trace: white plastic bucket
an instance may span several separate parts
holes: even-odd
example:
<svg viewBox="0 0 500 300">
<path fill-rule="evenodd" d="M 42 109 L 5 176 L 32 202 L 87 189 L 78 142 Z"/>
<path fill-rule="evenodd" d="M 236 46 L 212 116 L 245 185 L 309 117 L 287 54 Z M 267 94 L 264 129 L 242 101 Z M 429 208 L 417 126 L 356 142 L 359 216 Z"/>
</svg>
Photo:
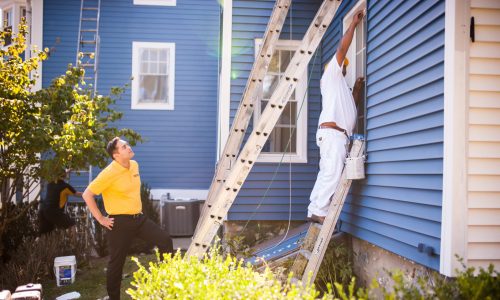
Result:
<svg viewBox="0 0 500 300">
<path fill-rule="evenodd" d="M 1 291 L 0 292 L 0 300 L 10 300 L 11 298 L 11 294 L 9 290 L 3 290 Z"/>
<path fill-rule="evenodd" d="M 346 178 L 352 180 L 361 179 L 365 178 L 364 163 L 364 156 L 359 156 L 361 157 L 350 157 L 346 158 L 345 166 L 346 172 Z"/>
<path fill-rule="evenodd" d="M 76 256 L 64 256 L 62 257 L 56 257 L 54 260 L 54 271 L 56 278 L 57 282 L 57 286 L 68 285 L 75 281 L 76 267 Z"/>
</svg>

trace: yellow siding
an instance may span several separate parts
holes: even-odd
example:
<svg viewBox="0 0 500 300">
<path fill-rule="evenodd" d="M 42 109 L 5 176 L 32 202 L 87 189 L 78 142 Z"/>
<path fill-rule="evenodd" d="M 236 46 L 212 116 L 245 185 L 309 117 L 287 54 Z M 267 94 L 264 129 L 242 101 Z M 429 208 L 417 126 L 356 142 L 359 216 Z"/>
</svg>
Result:
<svg viewBox="0 0 500 300">
<path fill-rule="evenodd" d="M 494 263 L 497 270 L 500 269 L 500 1 L 492 0 L 471 0 L 471 14 L 475 19 L 475 31 L 476 41 L 470 44 L 469 77 L 469 103 L 468 120 L 469 124 L 468 137 L 468 232 L 467 261 L 469 266 L 478 267 L 485 267 L 490 263 Z"/>
</svg>

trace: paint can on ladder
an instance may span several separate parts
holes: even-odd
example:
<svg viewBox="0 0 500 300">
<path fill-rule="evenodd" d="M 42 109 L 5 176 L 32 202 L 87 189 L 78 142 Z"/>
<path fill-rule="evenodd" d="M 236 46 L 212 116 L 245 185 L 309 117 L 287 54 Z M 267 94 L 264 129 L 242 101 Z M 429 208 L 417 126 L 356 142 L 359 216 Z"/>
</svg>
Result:
<svg viewBox="0 0 500 300">
<path fill-rule="evenodd" d="M 365 177 L 365 170 L 364 166 L 365 160 L 365 155 L 362 155 L 358 157 L 351 157 L 349 155 L 346 159 L 345 165 L 346 175 L 346 179 L 354 180 L 359 179 L 364 179 Z M 364 136 L 359 134 L 355 134 L 350 138 L 354 141 L 355 140 L 364 140 Z"/>
</svg>

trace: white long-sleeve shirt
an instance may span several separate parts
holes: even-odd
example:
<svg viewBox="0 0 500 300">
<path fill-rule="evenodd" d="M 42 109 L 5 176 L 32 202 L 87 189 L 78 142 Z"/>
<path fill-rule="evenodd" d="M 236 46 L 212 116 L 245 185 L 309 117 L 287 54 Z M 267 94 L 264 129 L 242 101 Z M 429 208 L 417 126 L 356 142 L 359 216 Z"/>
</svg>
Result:
<svg viewBox="0 0 500 300">
<path fill-rule="evenodd" d="M 338 63 L 335 54 L 326 68 L 321 78 L 320 85 L 322 97 L 322 111 L 319 120 L 319 125 L 325 122 L 336 122 L 336 125 L 346 130 L 349 135 L 353 135 L 352 134 L 356 121 L 357 112 L 352 93 L 348 86 L 342 73 L 342 69 Z"/>
</svg>

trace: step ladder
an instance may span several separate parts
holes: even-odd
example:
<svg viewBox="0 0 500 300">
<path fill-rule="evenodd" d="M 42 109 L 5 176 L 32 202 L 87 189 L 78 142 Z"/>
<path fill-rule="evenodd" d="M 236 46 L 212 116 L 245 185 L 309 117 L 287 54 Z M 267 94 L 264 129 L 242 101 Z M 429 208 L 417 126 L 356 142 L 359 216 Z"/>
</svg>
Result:
<svg viewBox="0 0 500 300">
<path fill-rule="evenodd" d="M 203 207 L 200 220 L 206 216 L 207 209 L 211 208 L 214 198 L 217 194 L 224 183 L 235 161 L 238 154 L 248 126 L 253 113 L 254 106 L 259 99 L 260 90 L 262 89 L 262 84 L 273 55 L 276 42 L 279 37 L 292 0 L 278 0 L 275 4 L 268 24 L 265 33 L 261 47 L 254 63 L 244 92 L 231 129 L 230 134 L 216 168 L 215 174 L 210 187 L 207 198 Z M 204 222 L 198 222 L 197 229 L 199 225 Z"/>
<path fill-rule="evenodd" d="M 267 267 L 272 268 L 280 266 L 290 265 L 291 262 L 290 272 L 293 272 L 293 277 L 295 281 L 302 281 L 305 285 L 308 281 L 314 282 L 330 240 L 333 234 L 349 190 L 353 180 L 346 178 L 346 170 L 344 169 L 341 175 L 341 178 L 335 192 L 332 196 L 328 212 L 323 225 L 316 223 L 309 223 L 306 227 L 302 226 L 298 228 L 297 233 L 292 233 L 280 244 L 267 247 L 261 245 L 257 246 L 257 250 L 251 258 L 246 260 L 259 269 L 261 270 Z M 359 157 L 363 155 L 365 145 L 364 140 L 359 139 L 355 139 L 351 146 L 350 157 Z"/>
<path fill-rule="evenodd" d="M 87 85 L 92 84 L 93 94 L 95 94 L 97 88 L 99 47 L 100 45 L 99 31 L 100 13 L 101 0 L 81 0 L 77 52 L 76 63 L 75 65 L 84 69 L 85 71 L 84 80 Z"/>
<path fill-rule="evenodd" d="M 306 33 L 298 49 L 295 53 L 283 76 L 275 90 L 268 104 L 262 113 L 261 117 L 249 137 L 245 145 L 235 160 L 220 188 L 216 191 L 211 204 L 202 217 L 192 242 L 187 252 L 188 256 L 196 256 L 201 258 L 211 244 L 238 193 L 251 170 L 269 136 L 296 86 L 299 78 L 307 69 L 308 65 L 331 22 L 341 2 L 334 0 L 324 0 L 314 19 Z M 236 119 L 234 123 L 238 124 L 240 120 Z M 231 135 L 235 132 L 233 128 Z"/>
</svg>

